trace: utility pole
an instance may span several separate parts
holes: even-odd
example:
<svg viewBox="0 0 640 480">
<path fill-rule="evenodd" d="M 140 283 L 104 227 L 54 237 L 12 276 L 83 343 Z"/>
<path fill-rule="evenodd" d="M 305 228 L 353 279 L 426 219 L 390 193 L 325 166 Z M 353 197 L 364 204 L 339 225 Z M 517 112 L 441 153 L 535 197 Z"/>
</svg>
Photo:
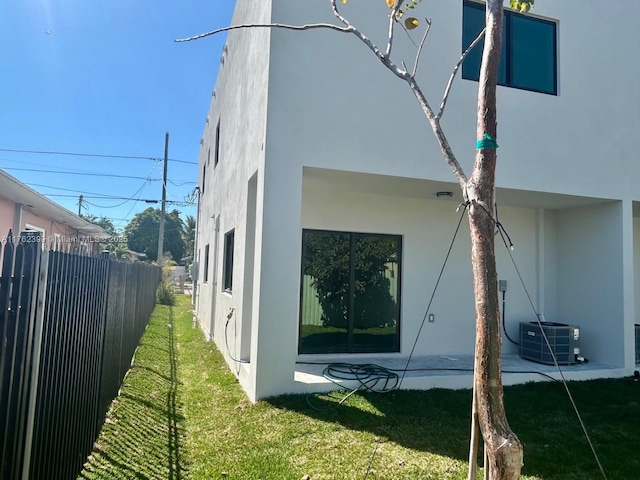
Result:
<svg viewBox="0 0 640 480">
<path fill-rule="evenodd" d="M 81 216 L 81 213 L 83 201 L 83 195 L 79 195 L 78 206 L 78 216 Z"/>
<path fill-rule="evenodd" d="M 164 234 L 165 226 L 166 204 L 167 169 L 168 161 L 168 152 L 169 134 L 168 131 L 165 135 L 164 166 L 162 185 L 162 192 L 161 211 L 159 231 L 158 246 L 158 265 L 162 268 L 164 261 L 163 263 Z"/>
</svg>

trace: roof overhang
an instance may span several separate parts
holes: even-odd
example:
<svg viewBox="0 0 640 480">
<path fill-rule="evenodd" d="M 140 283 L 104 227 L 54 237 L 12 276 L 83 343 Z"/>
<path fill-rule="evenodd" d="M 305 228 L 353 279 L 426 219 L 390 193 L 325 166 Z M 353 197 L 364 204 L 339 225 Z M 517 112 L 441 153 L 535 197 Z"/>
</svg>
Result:
<svg viewBox="0 0 640 480">
<path fill-rule="evenodd" d="M 16 204 L 22 204 L 23 208 L 41 217 L 50 219 L 58 223 L 66 225 L 71 228 L 86 236 L 98 237 L 104 239 L 110 236 L 107 232 L 97 225 L 92 224 L 58 204 L 52 201 L 0 169 L 0 198 Z"/>
</svg>

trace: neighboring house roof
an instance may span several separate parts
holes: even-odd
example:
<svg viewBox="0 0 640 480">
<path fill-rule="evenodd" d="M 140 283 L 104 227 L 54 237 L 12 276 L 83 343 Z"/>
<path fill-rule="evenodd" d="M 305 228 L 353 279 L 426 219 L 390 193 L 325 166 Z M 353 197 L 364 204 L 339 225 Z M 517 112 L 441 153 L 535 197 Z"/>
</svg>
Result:
<svg viewBox="0 0 640 480">
<path fill-rule="evenodd" d="M 66 225 L 82 234 L 93 237 L 108 238 L 110 235 L 99 226 L 92 224 L 58 204 L 52 201 L 0 169 L 0 199 L 5 199 L 13 203 L 17 203 L 22 204 L 26 210 L 28 210 L 41 217 L 50 219 L 58 223 Z"/>
<path fill-rule="evenodd" d="M 143 260 L 147 258 L 147 257 L 146 253 L 136 252 L 132 250 L 128 250 L 122 255 L 127 255 L 132 259 Z"/>
</svg>

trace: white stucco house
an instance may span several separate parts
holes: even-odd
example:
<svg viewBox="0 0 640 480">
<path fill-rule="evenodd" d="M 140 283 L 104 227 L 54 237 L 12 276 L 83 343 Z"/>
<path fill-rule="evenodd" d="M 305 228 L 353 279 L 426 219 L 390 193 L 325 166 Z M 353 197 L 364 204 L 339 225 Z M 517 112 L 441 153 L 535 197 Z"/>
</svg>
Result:
<svg viewBox="0 0 640 480">
<path fill-rule="evenodd" d="M 287 392 L 320 391 L 335 386 L 322 377 L 322 365 L 330 362 L 375 363 L 403 369 L 424 319 L 409 368 L 420 366 L 403 380 L 402 388 L 471 387 L 472 373 L 465 368 L 473 354 L 475 330 L 468 226 L 463 220 L 428 313 L 427 308 L 459 220 L 460 190 L 412 93 L 352 35 L 326 30 L 298 32 L 259 28 L 229 32 L 201 144 L 196 258 L 198 267 L 195 309 L 200 328 L 217 344 L 251 400 Z M 626 376 L 636 368 L 634 332 L 640 316 L 640 187 L 640 63 L 634 60 L 640 50 L 640 1 L 538 0 L 528 16 L 506 11 L 505 46 L 498 90 L 499 147 L 496 186 L 499 219 L 514 245 L 512 252 L 496 239 L 499 278 L 508 284 L 501 302 L 506 333 L 517 342 L 521 322 L 535 321 L 538 313 L 546 320 L 580 327 L 580 352 L 590 363 L 562 366 L 568 379 Z M 438 105 L 452 69 L 466 45 L 479 29 L 483 5 L 473 0 L 433 0 L 420 4 L 417 14 L 433 22 L 417 76 L 433 106 Z M 453 88 L 441 125 L 467 174 L 474 160 L 478 56 L 470 55 Z M 237 0 L 233 23 L 337 23 L 327 0 Z M 386 43 L 387 8 L 384 2 L 350 0 L 340 11 L 376 43 Z M 532 371 L 554 372 L 554 367 L 520 359 L 519 347 L 503 337 L 504 362 L 516 369 L 504 375 L 504 384 L 545 379 Z M 404 31 L 395 32 L 396 58 L 412 63 L 417 49 Z M 413 42 L 419 43 L 422 31 L 414 31 Z"/>
</svg>

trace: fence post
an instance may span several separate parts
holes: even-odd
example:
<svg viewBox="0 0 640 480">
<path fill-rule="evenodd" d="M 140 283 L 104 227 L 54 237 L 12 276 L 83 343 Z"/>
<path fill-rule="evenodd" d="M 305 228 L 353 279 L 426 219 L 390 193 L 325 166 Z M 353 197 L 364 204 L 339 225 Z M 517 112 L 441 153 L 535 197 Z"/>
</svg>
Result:
<svg viewBox="0 0 640 480">
<path fill-rule="evenodd" d="M 46 251 L 41 253 L 40 259 L 39 272 L 37 280 L 37 302 L 35 310 L 35 327 L 32 353 L 30 383 L 24 444 L 24 450 L 22 476 L 23 480 L 29 480 L 35 414 L 38 384 L 39 378 L 41 349 L 42 345 L 42 338 L 45 310 L 45 301 L 47 293 L 47 282 L 50 252 Z"/>
</svg>

